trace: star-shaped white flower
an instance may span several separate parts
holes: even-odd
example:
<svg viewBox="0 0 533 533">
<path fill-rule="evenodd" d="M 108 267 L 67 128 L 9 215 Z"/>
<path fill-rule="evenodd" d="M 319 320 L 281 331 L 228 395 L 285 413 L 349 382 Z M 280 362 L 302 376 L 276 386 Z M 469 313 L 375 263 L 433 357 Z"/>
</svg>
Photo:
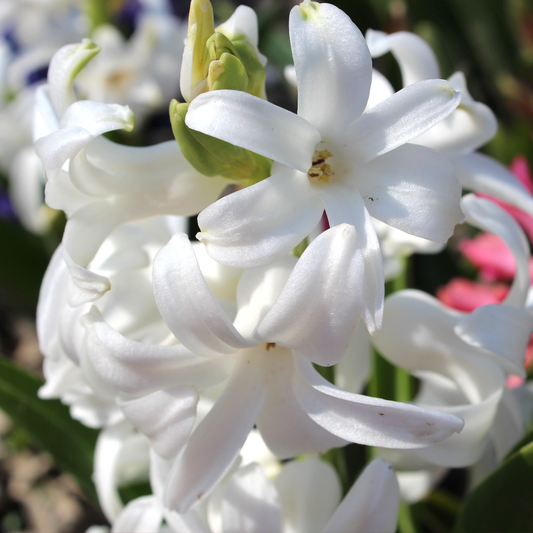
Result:
<svg viewBox="0 0 533 533">
<path fill-rule="evenodd" d="M 202 231 L 199 236 L 215 260 L 235 267 L 252 267 L 278 260 L 311 232 L 325 209 L 332 227 L 344 222 L 355 226 L 365 263 L 365 321 L 370 331 L 379 328 L 383 293 L 383 273 L 378 241 L 370 216 L 412 234 L 440 242 L 446 241 L 462 217 L 459 205 L 460 187 L 448 162 L 434 150 L 407 143 L 453 112 L 461 98 L 445 80 L 428 80 L 408 87 L 364 113 L 369 94 L 372 72 L 370 53 L 359 30 L 341 10 L 329 4 L 318 4 L 307 1 L 291 10 L 290 34 L 298 85 L 298 115 L 248 94 L 234 91 L 214 91 L 200 95 L 191 103 L 186 121 L 189 127 L 266 156 L 282 165 L 274 165 L 272 177 L 253 186 L 223 198 L 202 212 L 198 220 Z"/>
</svg>

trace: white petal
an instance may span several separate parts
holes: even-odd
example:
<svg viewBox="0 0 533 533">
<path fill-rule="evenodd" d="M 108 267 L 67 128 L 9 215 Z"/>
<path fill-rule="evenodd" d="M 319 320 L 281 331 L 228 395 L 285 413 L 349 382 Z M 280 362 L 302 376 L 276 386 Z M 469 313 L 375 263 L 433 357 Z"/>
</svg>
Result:
<svg viewBox="0 0 533 533">
<path fill-rule="evenodd" d="M 533 216 L 533 198 L 529 192 L 508 169 L 491 157 L 480 153 L 474 153 L 464 156 L 454 157 L 450 160 L 454 167 L 458 178 L 464 188 L 477 192 L 480 192 L 494 196 L 503 201 L 509 203 Z"/>
<path fill-rule="evenodd" d="M 94 470 L 93 479 L 102 510 L 109 522 L 113 523 L 122 511 L 123 507 L 118 491 L 117 472 L 117 468 L 120 455 L 122 453 L 124 441 L 133 430 L 133 428 L 129 422 L 125 421 L 115 426 L 104 429 L 99 435 L 95 449 L 94 462 Z"/>
<path fill-rule="evenodd" d="M 455 333 L 464 341 L 469 344 L 498 355 L 497 361 L 505 371 L 525 378 L 526 374 L 524 366 L 526 349 L 533 331 L 533 318 L 526 310 L 513 308 L 503 304 L 498 305 L 486 305 L 479 307 L 459 322 L 454 329 Z"/>
<path fill-rule="evenodd" d="M 277 493 L 274 487 L 262 471 L 258 464 L 252 464 L 240 469 L 232 476 L 223 489 L 223 498 L 221 506 L 223 533 L 261 533 L 265 532 L 274 533 L 281 532 L 281 516 Z"/>
<path fill-rule="evenodd" d="M 417 138 L 413 142 L 435 149 L 446 155 L 455 156 L 471 153 L 492 139 L 497 132 L 498 124 L 493 112 L 487 106 L 472 99 L 468 92 L 464 75 L 460 72 L 456 72 L 449 80 L 455 90 L 461 93 L 461 104 L 451 115 Z"/>
<path fill-rule="evenodd" d="M 72 86 L 75 77 L 79 70 L 84 67 L 87 62 L 98 53 L 100 49 L 92 42 L 88 39 L 83 39 L 81 43 L 68 45 L 64 46 L 58 50 L 51 60 L 48 73 L 49 91 L 56 112 L 60 117 L 64 112 L 76 99 Z"/>
<path fill-rule="evenodd" d="M 181 386 L 176 386 L 132 400 L 119 402 L 125 415 L 135 426 L 149 438 L 155 451 L 163 458 L 170 459 L 176 456 L 186 443 L 193 428 L 196 416 L 196 406 L 199 398 L 197 390 L 193 387 Z"/>
<path fill-rule="evenodd" d="M 241 91 L 218 90 L 201 94 L 191 102 L 185 120 L 188 127 L 249 150 L 306 173 L 311 166 L 315 147 L 320 141 L 320 134 L 316 128 L 299 116 L 262 99 Z"/>
<path fill-rule="evenodd" d="M 75 155 L 87 144 L 94 138 L 86 129 L 79 127 L 72 127 L 65 129 L 60 129 L 44 137 L 42 137 L 35 142 L 35 150 L 44 164 L 47 179 L 54 179 L 57 175 L 66 161 Z"/>
<path fill-rule="evenodd" d="M 316 457 L 311 456 L 284 464 L 282 471 L 274 482 L 279 494 L 279 498 L 282 510 L 284 531 L 292 531 L 300 533 L 314 533 L 321 532 L 341 500 L 341 486 L 337 475 L 332 466 Z M 349 528 L 337 531 L 356 531 Z"/>
<path fill-rule="evenodd" d="M 84 100 L 75 102 L 67 109 L 61 118 L 59 128 L 62 129 L 81 127 L 87 130 L 93 138 L 107 132 L 119 129 L 132 130 L 134 125 L 134 117 L 129 107 L 116 104 L 107 104 L 100 102 Z"/>
<path fill-rule="evenodd" d="M 530 257 L 530 249 L 529 244 L 522 230 L 514 219 L 500 207 L 488 200 L 476 197 L 472 194 L 464 197 L 461 201 L 461 205 L 465 213 L 467 222 L 481 229 L 495 234 L 503 240 L 513 255 L 516 262 L 516 271 L 511 289 L 505 299 L 504 303 L 512 307 L 523 308 L 525 304 L 530 283 L 529 261 Z"/>
<path fill-rule="evenodd" d="M 241 359 L 223 393 L 212 409 L 193 432 L 187 446 L 177 460 L 169 474 L 164 500 L 166 506 L 181 513 L 187 511 L 192 505 L 205 497 L 229 469 L 256 421 L 264 401 L 266 392 L 264 370 L 255 352 L 258 348 L 242 351 Z"/>
<path fill-rule="evenodd" d="M 406 144 L 367 163 L 361 170 L 361 175 L 356 178 L 367 209 L 371 216 L 393 227 L 419 237 L 439 242 L 446 242 L 453 232 L 455 225 L 462 222 L 464 217 L 459 205 L 461 194 L 461 187 L 454 174 L 453 169 L 446 159 L 434 150 L 412 144 Z"/>
<path fill-rule="evenodd" d="M 59 129 L 59 118 L 54 108 L 49 95 L 49 89 L 48 84 L 37 88 L 35 92 L 35 100 L 33 112 L 32 137 L 34 142 L 43 137 Z"/>
<path fill-rule="evenodd" d="M 144 496 L 131 501 L 127 505 L 115 521 L 112 528 L 111 533 L 159 533 L 163 516 L 160 507 L 154 496 Z"/>
<path fill-rule="evenodd" d="M 446 438 L 464 428 L 462 420 L 454 416 L 419 408 L 412 405 L 349 393 L 335 387 L 320 376 L 306 360 L 296 357 L 297 367 L 293 382 L 293 388 L 299 402 L 312 419 L 333 434 L 351 442 L 381 447 L 406 449 L 423 447 Z"/>
<path fill-rule="evenodd" d="M 312 242 L 298 261 L 277 301 L 263 319 L 257 331 L 256 338 L 265 342 L 272 342 L 293 349 L 317 364 L 327 366 L 337 363 L 346 351 L 362 312 L 363 280 L 361 274 L 364 270 L 363 259 L 354 227 L 347 224 L 342 224 L 324 232 Z"/>
<path fill-rule="evenodd" d="M 57 359 L 59 356 L 56 346 L 59 341 L 60 315 L 58 311 L 64 304 L 68 287 L 68 274 L 63 256 L 62 245 L 59 245 L 52 257 L 48 266 L 41 285 L 37 310 L 37 327 L 39 346 L 41 353 L 46 357 Z"/>
<path fill-rule="evenodd" d="M 207 357 L 234 352 L 241 348 L 255 345 L 255 342 L 244 339 L 233 326 L 210 291 L 200 270 L 191 244 L 186 235 L 177 233 L 167 245 L 160 249 L 154 260 L 153 273 L 154 294 L 158 308 L 165 322 L 176 338 L 195 354 Z"/>
<path fill-rule="evenodd" d="M 466 421 L 463 431 L 425 449 L 416 451 L 416 455 L 438 465 L 456 467 L 470 465 L 481 457 L 485 448 L 504 385 L 504 373 L 482 351 L 463 342 L 454 332 L 454 327 L 464 315 L 445 307 L 435 299 L 419 291 L 400 291 L 388 298 L 385 305 L 384 327 L 374 338 L 374 345 L 388 360 L 417 374 L 426 383 L 416 401 L 425 407 L 460 416 Z"/>
<path fill-rule="evenodd" d="M 325 527 L 322 533 L 336 533 L 344 531 L 359 531 L 367 533 L 394 533 L 396 530 L 400 497 L 398 482 L 391 466 L 380 459 L 375 459 L 367 466 L 352 487 Z"/>
<path fill-rule="evenodd" d="M 320 192 L 326 211 L 330 225 L 335 226 L 345 222 L 355 227 L 358 241 L 363 255 L 364 265 L 363 295 L 365 306 L 363 310 L 363 319 L 371 335 L 381 327 L 383 309 L 384 289 L 384 281 L 383 266 L 379 243 L 372 221 L 359 192 L 354 186 L 347 191 L 346 187 L 329 184 Z"/>
<path fill-rule="evenodd" d="M 287 348 L 271 347 L 265 355 L 265 371 L 268 381 L 267 396 L 262 410 L 257 422 L 257 427 L 270 450 L 278 457 L 282 459 L 291 458 L 306 453 L 322 453 L 332 448 L 345 445 L 346 441 L 332 434 L 311 419 L 299 403 L 292 389 L 291 382 L 295 371 L 292 353 Z"/>
<path fill-rule="evenodd" d="M 95 370 L 103 380 L 122 391 L 140 394 L 146 393 L 175 384 L 192 385 L 200 389 L 208 388 L 224 380 L 229 373 L 232 363 L 228 358 L 222 357 L 207 360 L 194 355 L 182 345 L 170 346 L 151 345 L 133 341 L 121 335 L 104 321 L 94 306 L 84 322 L 88 332 L 87 341 L 87 354 Z"/>
<path fill-rule="evenodd" d="M 439 65 L 436 57 L 433 51 L 426 41 L 414 33 L 401 31 L 390 34 L 369 29 L 366 34 L 366 41 L 372 57 L 379 57 L 391 51 L 399 65 L 402 75 L 403 85 L 407 86 L 419 81 L 430 79 L 436 79 L 441 78 Z"/>
<path fill-rule="evenodd" d="M 344 130 L 347 125 L 361 115 L 366 105 L 370 88 L 372 64 L 369 52 L 361 32 L 344 12 L 330 4 L 309 4 L 305 3 L 291 9 L 289 24 L 290 36 L 298 87 L 298 114 L 316 127 L 320 131 L 323 141 Z"/>
<path fill-rule="evenodd" d="M 307 176 L 287 168 L 256 184 L 224 197 L 200 213 L 198 222 L 202 232 L 197 236 L 205 245 L 210 256 L 221 263 L 238 268 L 249 268 L 273 262 L 287 254 L 309 234 L 319 221 L 323 211 L 322 202 L 311 190 Z"/>
<path fill-rule="evenodd" d="M 38 139 L 35 144 L 35 150 L 43 162 L 48 179 L 53 179 L 67 160 L 75 156 L 83 146 L 87 145 L 92 139 L 103 133 L 119 129 L 125 129 L 129 131 L 133 128 L 134 120 L 133 115 L 127 106 L 111 105 L 98 102 L 80 101 L 71 105 L 62 117 L 58 130 Z"/>
<path fill-rule="evenodd" d="M 222 33 L 231 40 L 239 35 L 245 35 L 254 46 L 258 46 L 258 22 L 256 13 L 252 8 L 240 4 L 228 20 L 216 28 L 215 31 Z"/>
<path fill-rule="evenodd" d="M 345 133 L 348 145 L 353 148 L 359 159 L 369 161 L 410 141 L 433 126 L 453 112 L 460 102 L 460 96 L 446 80 L 427 80 L 408 86 L 369 110 L 349 125 Z"/>
</svg>

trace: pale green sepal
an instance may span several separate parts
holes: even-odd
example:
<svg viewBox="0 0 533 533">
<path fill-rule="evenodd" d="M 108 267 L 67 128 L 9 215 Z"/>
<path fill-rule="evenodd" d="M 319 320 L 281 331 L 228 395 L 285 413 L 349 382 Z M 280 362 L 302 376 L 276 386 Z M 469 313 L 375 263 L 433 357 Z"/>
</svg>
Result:
<svg viewBox="0 0 533 533">
<path fill-rule="evenodd" d="M 262 180 L 270 175 L 271 161 L 265 157 L 188 128 L 185 123 L 185 117 L 189 104 L 173 100 L 170 105 L 170 116 L 173 132 L 182 152 L 192 166 L 201 173 L 207 176 L 220 176 L 235 181 L 244 182 L 248 185 Z"/>
<path fill-rule="evenodd" d="M 52 103 L 57 114 L 61 116 L 68 107 L 77 100 L 73 88 L 73 83 L 76 76 L 85 65 L 100 51 L 100 47 L 89 39 L 83 39 L 81 43 L 68 45 L 61 48 L 54 56 L 50 64 L 48 76 L 49 92 Z"/>
</svg>

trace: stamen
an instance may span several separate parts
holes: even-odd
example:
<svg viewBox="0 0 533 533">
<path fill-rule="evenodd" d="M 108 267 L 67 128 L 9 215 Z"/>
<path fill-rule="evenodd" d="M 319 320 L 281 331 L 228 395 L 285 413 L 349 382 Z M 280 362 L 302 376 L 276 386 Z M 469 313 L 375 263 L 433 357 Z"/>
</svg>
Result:
<svg viewBox="0 0 533 533">
<path fill-rule="evenodd" d="M 319 181 L 324 183 L 328 183 L 330 179 L 334 174 L 332 170 L 330 165 L 325 162 L 329 159 L 333 154 L 326 149 L 320 151 L 316 150 L 315 151 L 312 162 L 312 167 L 308 171 L 308 177 L 311 179 L 315 179 Z"/>
</svg>

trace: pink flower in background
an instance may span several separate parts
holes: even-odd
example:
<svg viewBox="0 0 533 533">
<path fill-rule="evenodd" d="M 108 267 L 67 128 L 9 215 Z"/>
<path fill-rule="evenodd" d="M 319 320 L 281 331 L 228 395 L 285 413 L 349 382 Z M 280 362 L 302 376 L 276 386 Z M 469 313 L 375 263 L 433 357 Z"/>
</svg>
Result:
<svg viewBox="0 0 533 533">
<path fill-rule="evenodd" d="M 442 303 L 449 307 L 465 312 L 471 312 L 478 307 L 483 305 L 500 303 L 508 293 L 509 287 L 501 283 L 493 284 L 484 284 L 475 282 L 465 278 L 455 278 L 446 285 L 438 289 L 436 296 Z"/>
<path fill-rule="evenodd" d="M 477 195 L 491 200 L 507 211 L 521 226 L 524 230 L 530 241 L 533 242 L 533 217 L 532 217 L 523 211 L 511 205 L 501 201 L 494 197 L 486 194 L 478 193 Z M 513 173 L 529 192 L 533 194 L 533 181 L 526 157 L 522 155 L 516 155 L 510 165 L 510 169 Z"/>
<path fill-rule="evenodd" d="M 515 274 L 516 265 L 514 257 L 503 241 L 497 235 L 486 233 L 481 233 L 472 239 L 465 239 L 460 242 L 459 247 L 460 252 L 475 266 L 479 269 L 479 274 L 482 281 L 487 282 L 492 282 L 500 280 L 512 280 Z M 530 271 L 533 280 L 533 261 L 530 259 L 529 264 Z"/>
</svg>

